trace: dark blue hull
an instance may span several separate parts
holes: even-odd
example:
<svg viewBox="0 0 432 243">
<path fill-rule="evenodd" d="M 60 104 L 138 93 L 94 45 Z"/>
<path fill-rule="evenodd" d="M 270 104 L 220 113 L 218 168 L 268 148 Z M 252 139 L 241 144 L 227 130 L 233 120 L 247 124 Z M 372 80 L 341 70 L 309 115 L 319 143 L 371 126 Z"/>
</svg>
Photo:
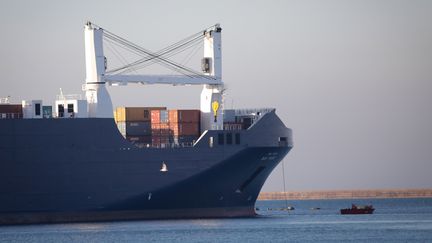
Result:
<svg viewBox="0 0 432 243">
<path fill-rule="evenodd" d="M 216 217 L 238 217 L 255 215 L 254 204 L 264 182 L 274 168 L 292 148 L 291 130 L 285 127 L 274 112 L 269 112 L 248 130 L 233 132 L 240 133 L 241 142 L 237 144 L 219 144 L 217 140 L 220 133 L 229 133 L 234 131 L 207 131 L 193 147 L 185 148 L 137 148 L 122 138 L 112 119 L 82 119 L 0 120 L 0 224 L 65 222 L 138 219 Z M 160 171 L 163 162 L 167 165 L 168 172 Z M 210 146 L 210 140 L 215 142 Z"/>
</svg>

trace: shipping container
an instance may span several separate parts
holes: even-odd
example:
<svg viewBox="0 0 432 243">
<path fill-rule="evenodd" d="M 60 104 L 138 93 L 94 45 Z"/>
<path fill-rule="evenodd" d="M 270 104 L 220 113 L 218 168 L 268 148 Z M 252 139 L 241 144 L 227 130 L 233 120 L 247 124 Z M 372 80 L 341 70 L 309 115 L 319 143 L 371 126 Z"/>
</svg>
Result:
<svg viewBox="0 0 432 243">
<path fill-rule="evenodd" d="M 154 110 L 166 110 L 166 107 L 118 107 L 116 110 L 116 121 L 119 122 L 123 122 L 127 121 L 131 122 L 138 121 L 151 121 L 151 111 Z"/>
<path fill-rule="evenodd" d="M 152 135 L 157 136 L 165 136 L 172 135 L 173 132 L 171 130 L 168 123 L 152 123 L 151 126 L 152 131 Z"/>
<path fill-rule="evenodd" d="M 157 129 L 168 129 L 170 128 L 169 123 L 151 123 L 151 127 Z"/>
<path fill-rule="evenodd" d="M 20 104 L 0 104 L 0 119 L 16 119 L 23 118 L 23 114 L 22 105 Z"/>
<path fill-rule="evenodd" d="M 127 135 L 136 136 L 147 136 L 151 135 L 151 123 L 148 121 L 143 121 L 141 122 L 126 122 L 126 133 Z"/>
<path fill-rule="evenodd" d="M 117 125 L 117 127 L 120 133 L 125 137 L 126 137 L 126 127 L 125 122 L 118 122 Z"/>
<path fill-rule="evenodd" d="M 154 124 L 159 124 L 160 122 L 160 111 L 158 110 L 152 110 L 151 113 L 151 123 Z"/>
<path fill-rule="evenodd" d="M 200 110 L 169 110 L 169 122 L 172 123 L 199 123 L 200 121 L 200 114 L 201 114 Z"/>
<path fill-rule="evenodd" d="M 151 136 L 151 140 L 157 142 L 169 143 L 170 139 L 170 136 Z"/>
<path fill-rule="evenodd" d="M 134 143 L 144 143 L 151 144 L 152 142 L 152 136 L 126 136 L 126 139 L 131 142 Z"/>
<path fill-rule="evenodd" d="M 118 121 L 117 126 L 121 134 L 125 136 L 125 135 L 130 136 L 150 136 L 152 133 L 151 123 L 148 121 L 141 121 L 139 122 L 119 122 Z"/>
<path fill-rule="evenodd" d="M 160 110 L 160 122 L 163 123 L 168 123 L 169 121 L 168 111 L 166 110 Z"/>
<path fill-rule="evenodd" d="M 137 147 L 142 148 L 147 147 L 151 147 L 152 145 L 152 137 L 150 136 L 127 136 L 126 139 L 130 142 Z"/>
<path fill-rule="evenodd" d="M 116 123 L 118 122 L 117 113 L 117 109 L 113 111 L 113 116 Z"/>
<path fill-rule="evenodd" d="M 200 134 L 200 124 L 198 123 L 170 123 L 170 128 L 173 132 L 173 135 L 176 136 L 191 136 L 191 135 L 195 136 L 199 136 Z"/>
<path fill-rule="evenodd" d="M 53 117 L 52 114 L 52 106 L 43 106 L 42 109 L 43 118 L 48 118 L 48 119 Z"/>
<path fill-rule="evenodd" d="M 161 145 L 166 146 L 171 143 L 170 142 L 169 136 L 152 136 L 152 145 L 158 147 L 163 146 Z"/>
<path fill-rule="evenodd" d="M 154 123 L 168 123 L 169 119 L 168 121 L 169 116 L 168 115 L 168 111 L 166 110 L 152 110 L 151 113 L 151 122 Z"/>
</svg>

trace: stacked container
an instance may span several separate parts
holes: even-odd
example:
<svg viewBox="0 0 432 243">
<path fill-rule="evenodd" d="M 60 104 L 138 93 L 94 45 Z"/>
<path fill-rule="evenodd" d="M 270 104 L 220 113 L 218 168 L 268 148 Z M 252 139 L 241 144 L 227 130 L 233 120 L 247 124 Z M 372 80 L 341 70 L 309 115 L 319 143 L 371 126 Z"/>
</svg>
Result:
<svg viewBox="0 0 432 243">
<path fill-rule="evenodd" d="M 198 139 L 200 135 L 200 110 L 169 110 L 169 127 L 171 131 L 172 129 L 173 140 L 172 140 L 174 144 L 180 144 L 178 145 L 186 144 L 190 145 Z"/>
<path fill-rule="evenodd" d="M 153 146 L 154 147 L 167 147 L 173 145 L 187 146 L 192 144 L 200 137 L 200 110 L 168 110 L 164 107 L 119 107 L 114 112 L 114 118 L 121 134 L 131 142 L 141 147 Z"/>
<path fill-rule="evenodd" d="M 23 112 L 22 105 L 20 104 L 0 104 L 0 119 L 19 119 L 23 118 Z"/>
<path fill-rule="evenodd" d="M 156 147 L 161 147 L 165 146 L 170 143 L 170 138 L 172 135 L 172 133 L 169 126 L 169 122 L 168 111 L 166 110 L 152 110 L 151 113 L 151 121 L 152 141 L 152 145 Z"/>
<path fill-rule="evenodd" d="M 115 110 L 114 115 L 114 117 L 117 123 L 118 122 L 131 121 L 131 122 L 136 121 L 151 121 L 151 119 L 150 115 L 152 110 L 166 110 L 166 107 L 119 107 Z"/>
<path fill-rule="evenodd" d="M 151 114 L 152 110 L 165 110 L 165 107 L 120 107 L 115 110 L 114 115 L 115 120 L 117 124 L 119 130 L 124 137 L 131 142 L 138 145 L 142 145 L 146 146 L 152 143 L 152 137 Z"/>
</svg>

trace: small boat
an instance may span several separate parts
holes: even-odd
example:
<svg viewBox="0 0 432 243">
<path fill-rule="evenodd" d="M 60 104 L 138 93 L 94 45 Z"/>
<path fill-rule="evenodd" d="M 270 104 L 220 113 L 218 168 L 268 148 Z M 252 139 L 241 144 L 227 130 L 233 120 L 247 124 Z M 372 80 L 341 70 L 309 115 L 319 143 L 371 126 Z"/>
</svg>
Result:
<svg viewBox="0 0 432 243">
<path fill-rule="evenodd" d="M 375 209 L 374 209 L 372 205 L 366 205 L 358 206 L 354 204 L 353 203 L 351 208 L 347 208 L 343 209 L 340 210 L 341 214 L 372 214 Z"/>
<path fill-rule="evenodd" d="M 267 211 L 289 211 L 294 210 L 296 209 L 292 206 L 286 206 L 288 207 L 278 208 L 267 208 Z"/>
<path fill-rule="evenodd" d="M 289 211 L 294 210 L 296 209 L 292 206 L 288 206 L 284 208 L 281 208 L 278 210 L 283 211 Z"/>
</svg>

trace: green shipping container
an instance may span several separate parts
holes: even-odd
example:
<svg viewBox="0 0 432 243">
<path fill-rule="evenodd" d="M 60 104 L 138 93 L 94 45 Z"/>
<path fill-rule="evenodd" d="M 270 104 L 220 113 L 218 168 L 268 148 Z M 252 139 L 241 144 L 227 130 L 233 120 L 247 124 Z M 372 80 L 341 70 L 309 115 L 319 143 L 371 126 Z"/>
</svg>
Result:
<svg viewBox="0 0 432 243">
<path fill-rule="evenodd" d="M 52 106 L 43 106 L 42 109 L 43 118 L 52 118 Z"/>
</svg>

